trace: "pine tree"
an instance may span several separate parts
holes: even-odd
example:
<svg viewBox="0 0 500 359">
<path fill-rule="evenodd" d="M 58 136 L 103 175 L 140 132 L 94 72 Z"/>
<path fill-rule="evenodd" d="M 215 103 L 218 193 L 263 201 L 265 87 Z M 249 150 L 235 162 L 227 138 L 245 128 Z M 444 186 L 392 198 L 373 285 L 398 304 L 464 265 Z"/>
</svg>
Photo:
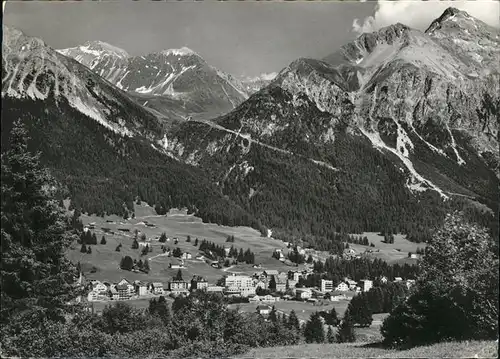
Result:
<svg viewBox="0 0 500 359">
<path fill-rule="evenodd" d="M 182 256 L 182 252 L 180 248 L 176 247 L 173 251 L 172 254 L 173 256 L 178 258 Z"/>
<path fill-rule="evenodd" d="M 145 273 L 149 273 L 150 269 L 149 261 L 147 260 L 144 261 L 143 270 Z"/>
<path fill-rule="evenodd" d="M 310 317 L 310 318 L 306 324 L 304 331 L 304 336 L 307 343 L 324 343 L 325 339 L 325 335 L 323 326 L 323 322 L 319 313 L 315 311 Z"/>
<path fill-rule="evenodd" d="M 240 247 L 240 250 L 237 257 L 237 261 L 239 262 L 243 262 L 244 260 L 244 254 L 242 249 Z"/>
<path fill-rule="evenodd" d="M 196 238 L 194 244 L 194 246 L 198 246 L 199 241 L 198 238 Z"/>
<path fill-rule="evenodd" d="M 17 316 L 36 318 L 38 312 L 46 319 L 63 319 L 67 303 L 78 295 L 74 284 L 77 278 L 76 268 L 65 258 L 64 253 L 69 246 L 72 240 L 66 232 L 66 221 L 63 210 L 57 205 L 52 188 L 54 181 L 40 165 L 38 155 L 31 154 L 28 150 L 28 139 L 26 131 L 20 121 L 16 121 L 10 134 L 10 149 L 1 155 L 1 243 L 0 253 L 1 257 L 0 275 L 2 279 L 0 288 L 1 298 L 0 307 L 2 324 L 15 323 Z M 35 320 L 34 324 L 40 325 L 40 321 Z"/>
<path fill-rule="evenodd" d="M 346 312 L 343 319 L 337 332 L 336 338 L 336 342 L 341 343 L 349 342 L 353 342 L 355 341 L 355 337 L 354 328 L 352 320 L 348 311 L 346 311 Z"/>
<path fill-rule="evenodd" d="M 115 250 L 115 251 L 120 252 L 121 248 L 121 245 L 118 245 Z"/>
<path fill-rule="evenodd" d="M 87 251 L 88 254 L 91 254 L 92 253 L 91 246 L 88 246 Z"/>
<path fill-rule="evenodd" d="M 132 244 L 132 249 L 138 249 L 139 247 L 139 246 L 138 242 L 135 238 Z"/>
<path fill-rule="evenodd" d="M 358 325 L 362 327 L 367 327 L 371 325 L 372 321 L 372 312 L 369 304 L 367 298 L 367 296 L 363 294 L 356 295 L 350 302 L 348 306 L 348 310 L 350 314 L 350 317 L 353 323 Z"/>
<path fill-rule="evenodd" d="M 327 325 L 336 326 L 337 326 L 339 319 L 338 321 L 338 316 L 335 308 L 333 307 L 326 317 L 325 320 Z"/>
<path fill-rule="evenodd" d="M 327 342 L 330 343 L 334 343 L 335 341 L 335 337 L 334 333 L 332 329 L 332 326 L 328 326 L 327 337 Z"/>
<path fill-rule="evenodd" d="M 97 239 L 97 237 L 95 233 L 93 233 L 92 236 L 92 240 L 91 244 L 96 245 L 98 244 Z"/>
<path fill-rule="evenodd" d="M 151 315 L 159 317 L 165 325 L 168 325 L 172 319 L 171 316 L 168 304 L 165 298 L 166 297 L 160 296 L 158 300 L 156 300 L 156 298 L 151 299 L 150 302 L 148 310 Z"/>
<path fill-rule="evenodd" d="M 297 330 L 297 332 L 300 328 L 300 323 L 295 311 L 293 310 L 292 310 L 289 315 L 287 323 L 288 328 Z"/>
<path fill-rule="evenodd" d="M 188 235 L 186 241 L 187 242 L 191 242 L 191 237 L 192 236 Z"/>
<path fill-rule="evenodd" d="M 104 234 L 101 239 L 101 240 L 100 244 L 103 245 L 107 244 L 106 243 L 106 240 Z"/>
<path fill-rule="evenodd" d="M 272 291 L 276 290 L 276 281 L 274 276 L 271 276 L 271 280 L 270 278 L 269 283 L 268 285 L 269 289 L 274 290 Z"/>
<path fill-rule="evenodd" d="M 179 269 L 174 278 L 174 280 L 178 281 L 182 281 L 183 280 L 182 273 L 181 269 Z"/>
<path fill-rule="evenodd" d="M 167 239 L 166 233 L 164 232 L 160 235 L 159 242 L 161 243 L 165 243 Z"/>
<path fill-rule="evenodd" d="M 269 320 L 274 323 L 276 323 L 278 319 L 277 314 L 277 312 L 275 306 L 273 306 L 271 311 L 269 315 Z"/>
<path fill-rule="evenodd" d="M 87 249 L 85 244 L 83 243 L 82 243 L 80 251 L 82 253 L 87 253 Z"/>
<path fill-rule="evenodd" d="M 134 262 L 130 256 L 125 256 L 122 260 L 120 264 L 120 268 L 124 270 L 132 270 L 134 265 Z"/>
</svg>

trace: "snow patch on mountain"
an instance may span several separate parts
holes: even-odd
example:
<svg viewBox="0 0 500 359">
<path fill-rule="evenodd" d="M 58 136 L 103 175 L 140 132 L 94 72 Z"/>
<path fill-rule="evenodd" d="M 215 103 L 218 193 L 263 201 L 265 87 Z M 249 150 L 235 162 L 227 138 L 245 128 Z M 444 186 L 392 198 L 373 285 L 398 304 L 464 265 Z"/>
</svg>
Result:
<svg viewBox="0 0 500 359">
<path fill-rule="evenodd" d="M 397 141 L 396 148 L 403 156 L 408 158 L 409 156 L 409 152 L 408 148 L 413 149 L 414 145 L 408 136 L 406 132 L 399 123 L 400 122 L 396 121 L 397 127 L 398 125 L 397 132 Z"/>
<path fill-rule="evenodd" d="M 374 146 L 388 151 L 394 154 L 399 157 L 399 158 L 406 167 L 410 173 L 413 179 L 412 184 L 413 182 L 414 186 L 409 188 L 415 190 L 415 188 L 421 188 L 421 186 L 415 187 L 417 182 L 421 184 L 425 184 L 440 194 L 442 198 L 448 199 L 449 197 L 437 186 L 428 180 L 422 177 L 415 169 L 412 162 L 406 157 L 398 151 L 386 145 L 377 132 L 371 133 L 360 127 L 360 131 L 371 141 Z"/>
<path fill-rule="evenodd" d="M 67 96 L 67 99 L 70 105 L 82 113 L 95 120 L 105 127 L 120 135 L 125 136 L 132 137 L 133 133 L 123 126 L 119 126 L 111 123 L 104 118 L 99 112 L 96 108 L 89 106 L 83 102 L 79 96 Z"/>
<path fill-rule="evenodd" d="M 161 53 L 165 55 L 183 56 L 196 55 L 197 55 L 194 51 L 186 47 L 183 47 L 179 49 L 171 49 L 163 50 Z"/>
<path fill-rule="evenodd" d="M 459 165 L 463 165 L 466 163 L 463 159 L 459 154 L 456 143 L 455 139 L 450 129 L 448 124 L 446 124 L 446 128 L 451 138 L 451 145 L 453 149 Z"/>
</svg>

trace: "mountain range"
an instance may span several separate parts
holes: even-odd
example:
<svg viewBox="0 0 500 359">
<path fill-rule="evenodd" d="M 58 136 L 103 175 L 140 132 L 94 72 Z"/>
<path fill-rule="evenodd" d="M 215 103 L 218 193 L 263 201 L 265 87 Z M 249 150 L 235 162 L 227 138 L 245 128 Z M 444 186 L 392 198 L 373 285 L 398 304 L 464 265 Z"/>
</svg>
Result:
<svg viewBox="0 0 500 359">
<path fill-rule="evenodd" d="M 130 95 L 139 103 L 168 119 L 184 119 L 188 117 L 205 118 L 215 117 L 231 110 L 248 98 L 249 95 L 262 87 L 266 80 L 260 77 L 248 79 L 244 82 L 208 64 L 199 54 L 188 48 L 170 49 L 141 56 L 130 56 L 126 51 L 101 41 L 90 41 L 82 45 L 71 48 L 56 50 L 61 54 L 73 58 Z"/>
<path fill-rule="evenodd" d="M 462 208 L 497 231 L 499 187 L 499 79 L 500 31 L 463 12 L 450 7 L 423 32 L 397 24 L 363 35 L 323 59 L 297 59 L 277 74 L 252 81 L 241 81 L 212 67 L 190 49 L 170 50 L 132 58 L 126 52 L 105 43 L 91 42 L 76 48 L 55 51 L 41 41 L 4 26 L 2 53 L 2 137 L 12 122 L 20 117 L 29 126 L 35 147 L 42 150 L 42 158 L 72 198 L 73 205 L 85 211 L 128 213 L 136 196 L 157 206 L 159 213 L 172 206 L 186 206 L 206 220 L 233 225 L 245 223 L 266 232 L 271 227 L 273 236 L 306 240 L 310 244 L 327 250 L 334 232 L 389 231 L 407 233 L 412 240 L 426 240 L 430 231 L 451 209 Z"/>
</svg>

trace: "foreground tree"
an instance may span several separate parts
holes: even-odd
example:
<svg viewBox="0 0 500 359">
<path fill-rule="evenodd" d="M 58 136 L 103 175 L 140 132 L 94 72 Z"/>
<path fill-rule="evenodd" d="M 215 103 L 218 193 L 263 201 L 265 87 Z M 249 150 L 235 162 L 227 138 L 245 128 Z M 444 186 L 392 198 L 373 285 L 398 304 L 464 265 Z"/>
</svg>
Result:
<svg viewBox="0 0 500 359">
<path fill-rule="evenodd" d="M 295 311 L 293 310 L 292 310 L 289 315 L 287 323 L 288 328 L 291 329 L 295 329 L 293 330 L 299 331 L 300 327 L 300 323 Z"/>
<path fill-rule="evenodd" d="M 353 323 L 358 325 L 361 327 L 366 327 L 370 326 L 373 320 L 372 317 L 372 312 L 368 300 L 367 296 L 362 293 L 352 298 L 348 306 L 348 310 Z"/>
<path fill-rule="evenodd" d="M 327 336 L 327 342 L 330 343 L 334 343 L 335 341 L 335 337 L 334 333 L 332 329 L 332 326 L 329 325 L 328 327 Z"/>
<path fill-rule="evenodd" d="M 2 325 L 21 321 L 28 319 L 30 323 L 24 325 L 39 325 L 46 320 L 63 320 L 67 302 L 76 297 L 77 293 L 74 284 L 77 276 L 76 269 L 64 256 L 64 252 L 71 242 L 71 238 L 67 235 L 64 214 L 54 198 L 53 190 L 55 183 L 46 170 L 40 166 L 38 154 L 34 155 L 28 151 L 28 139 L 26 131 L 19 121 L 14 124 L 10 139 L 10 149 L 1 155 L 1 266 L 0 270 L 1 284 L 0 291 L 1 295 L 0 318 Z"/>
<path fill-rule="evenodd" d="M 324 343 L 325 339 L 325 335 L 324 331 L 322 318 L 318 312 L 312 314 L 305 327 L 304 332 L 305 339 L 307 343 Z"/>
<path fill-rule="evenodd" d="M 341 343 L 349 342 L 353 342 L 355 341 L 355 337 L 354 326 L 352 320 L 348 311 L 346 311 L 337 332 L 336 338 L 336 342 Z"/>
<path fill-rule="evenodd" d="M 451 340 L 490 339 L 495 338 L 498 332 L 498 301 L 499 297 L 498 272 L 498 254 L 494 252 L 495 244 L 485 229 L 468 222 L 460 212 L 447 216 L 442 228 L 434 234 L 421 262 L 421 272 L 412 295 L 404 302 L 399 305 L 384 322 L 381 331 L 387 344 L 396 345 L 400 344 L 415 345 L 431 343 L 443 340 Z"/>
</svg>

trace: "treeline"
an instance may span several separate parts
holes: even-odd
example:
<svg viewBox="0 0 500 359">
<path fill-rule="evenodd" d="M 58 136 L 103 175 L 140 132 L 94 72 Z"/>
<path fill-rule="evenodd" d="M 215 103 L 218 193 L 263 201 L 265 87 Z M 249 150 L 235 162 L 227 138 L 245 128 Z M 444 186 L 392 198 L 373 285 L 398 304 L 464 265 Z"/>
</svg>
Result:
<svg viewBox="0 0 500 359">
<path fill-rule="evenodd" d="M 215 259 L 221 258 L 222 259 L 227 259 L 232 258 L 238 262 L 244 262 L 247 264 L 255 264 L 255 254 L 248 248 L 244 251 L 240 247 L 239 251 L 233 246 L 231 246 L 227 254 L 224 248 L 224 246 L 218 245 L 212 242 L 203 239 L 199 246 L 199 250 L 205 253 L 206 255 Z"/>
</svg>

